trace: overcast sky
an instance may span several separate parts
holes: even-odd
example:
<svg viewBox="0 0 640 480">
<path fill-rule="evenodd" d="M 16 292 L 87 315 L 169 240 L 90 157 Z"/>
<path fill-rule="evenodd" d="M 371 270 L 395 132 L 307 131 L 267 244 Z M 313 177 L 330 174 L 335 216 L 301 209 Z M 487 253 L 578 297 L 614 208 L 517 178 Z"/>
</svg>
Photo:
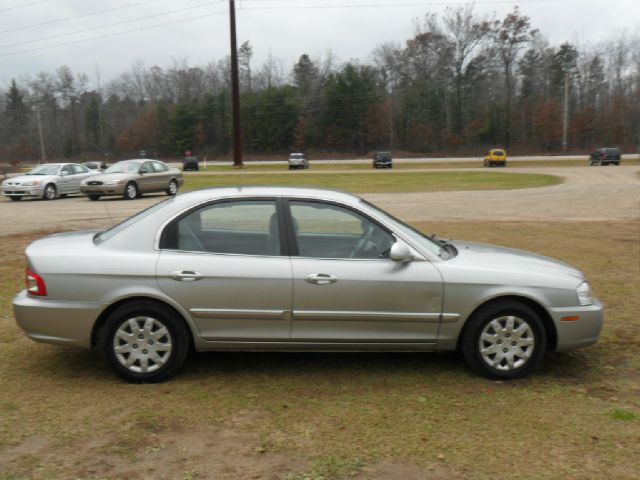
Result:
<svg viewBox="0 0 640 480">
<path fill-rule="evenodd" d="M 174 59 L 187 59 L 190 65 L 201 65 L 224 57 L 229 51 L 228 0 L 39 0 L 0 0 L 0 86 L 6 86 L 12 77 L 35 74 L 43 70 L 51 72 L 61 65 L 68 65 L 75 73 L 86 72 L 94 85 L 97 69 L 104 82 L 124 71 L 136 60 L 142 60 L 146 66 L 168 67 Z M 238 42 L 249 40 L 254 48 L 254 65 L 260 64 L 270 53 L 283 62 L 286 72 L 303 52 L 317 58 L 330 49 L 339 60 L 345 61 L 353 58 L 368 61 L 374 48 L 388 41 L 404 42 L 412 36 L 416 19 L 422 19 L 427 12 L 440 13 L 448 6 L 469 3 L 458 0 L 237 0 Z M 481 15 L 502 17 L 518 4 L 520 9 L 553 45 L 566 41 L 577 43 L 592 43 L 619 33 L 640 34 L 640 0 L 555 0 L 487 1 L 477 0 L 474 11 Z"/>
</svg>

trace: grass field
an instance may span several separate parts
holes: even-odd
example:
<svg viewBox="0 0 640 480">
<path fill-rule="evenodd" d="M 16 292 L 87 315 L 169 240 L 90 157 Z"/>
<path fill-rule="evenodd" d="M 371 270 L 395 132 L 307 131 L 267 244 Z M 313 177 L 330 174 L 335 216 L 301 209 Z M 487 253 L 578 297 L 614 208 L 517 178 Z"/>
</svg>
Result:
<svg viewBox="0 0 640 480">
<path fill-rule="evenodd" d="M 583 270 L 606 309 L 606 324 L 599 344 L 571 354 L 549 355 L 535 375 L 521 381 L 495 382 L 472 376 L 454 354 L 321 354 L 213 353 L 193 355 L 177 378 L 161 385 L 130 385 L 117 380 L 97 354 L 81 350 L 37 344 L 25 338 L 14 323 L 10 307 L 11 296 L 22 287 L 24 246 L 39 235 L 0 237 L 0 480 L 68 478 L 189 479 L 287 478 L 292 479 L 449 479 L 531 478 L 542 479 L 635 479 L 640 468 L 640 321 L 637 313 L 640 309 L 640 222 L 464 222 L 417 224 L 421 229 L 443 235 L 528 249 L 569 262 Z"/>
<path fill-rule="evenodd" d="M 212 174 L 185 175 L 185 190 L 216 186 L 247 185 L 314 186 L 344 190 L 356 193 L 375 193 L 474 190 L 497 190 L 541 187 L 562 183 L 562 178 L 552 175 L 534 174 L 502 173 L 486 171 L 478 172 L 420 172 L 408 173 L 381 171 L 366 173 L 319 173 L 309 174 L 301 170 L 300 172 L 284 172 L 280 175 L 276 174 L 264 175 L 257 173 L 244 172 L 235 174 L 218 175 Z"/>
</svg>

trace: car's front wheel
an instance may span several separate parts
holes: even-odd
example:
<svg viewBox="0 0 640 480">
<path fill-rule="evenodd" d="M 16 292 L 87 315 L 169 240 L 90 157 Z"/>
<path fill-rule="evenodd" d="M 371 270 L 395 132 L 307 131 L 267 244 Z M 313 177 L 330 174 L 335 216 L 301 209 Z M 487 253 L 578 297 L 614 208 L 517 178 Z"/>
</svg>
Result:
<svg viewBox="0 0 640 480">
<path fill-rule="evenodd" d="M 57 195 L 57 191 L 55 185 L 53 184 L 47 184 L 45 187 L 43 194 L 43 199 L 46 200 L 51 200 L 55 199 Z"/>
<path fill-rule="evenodd" d="M 94 201 L 98 201 L 101 197 L 101 195 L 97 194 L 89 194 L 88 196 L 89 200 Z"/>
<path fill-rule="evenodd" d="M 20 196 L 10 196 L 9 198 L 13 201 L 19 201 L 23 198 Z"/>
<path fill-rule="evenodd" d="M 541 362 L 546 348 L 546 336 L 544 326 L 538 314 L 525 304 L 510 300 L 505 300 L 482 307 L 474 314 L 465 328 L 461 342 L 462 353 L 469 367 L 478 374 L 495 379 L 511 379 L 525 377 Z"/>
<path fill-rule="evenodd" d="M 123 196 L 125 200 L 132 200 L 138 197 L 139 193 L 137 185 L 133 182 L 129 182 L 126 186 L 125 189 L 124 194 Z"/>
<path fill-rule="evenodd" d="M 120 377 L 132 382 L 160 382 L 177 372 L 184 362 L 189 347 L 188 332 L 182 320 L 168 307 L 149 301 L 138 301 L 138 302 L 126 304 L 118 308 L 109 316 L 100 333 L 100 347 L 108 363 Z"/>
</svg>

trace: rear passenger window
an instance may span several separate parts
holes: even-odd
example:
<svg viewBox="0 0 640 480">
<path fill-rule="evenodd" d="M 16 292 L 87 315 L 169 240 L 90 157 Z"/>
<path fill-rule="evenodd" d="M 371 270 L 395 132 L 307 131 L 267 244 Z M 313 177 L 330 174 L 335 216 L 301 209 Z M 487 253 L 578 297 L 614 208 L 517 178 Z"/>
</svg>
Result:
<svg viewBox="0 0 640 480">
<path fill-rule="evenodd" d="M 222 202 L 203 207 L 179 219 L 169 226 L 163 235 L 162 247 L 177 250 L 229 254 L 262 255 L 275 256 L 281 254 L 279 224 L 276 202 L 271 200 L 247 200 L 243 201 Z"/>
</svg>

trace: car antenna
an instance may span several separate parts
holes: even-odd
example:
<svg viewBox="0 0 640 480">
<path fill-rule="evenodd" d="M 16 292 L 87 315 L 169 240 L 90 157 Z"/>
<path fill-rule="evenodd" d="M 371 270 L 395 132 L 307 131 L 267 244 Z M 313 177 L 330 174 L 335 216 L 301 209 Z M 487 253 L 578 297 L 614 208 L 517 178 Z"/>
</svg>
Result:
<svg viewBox="0 0 640 480">
<path fill-rule="evenodd" d="M 104 202 L 102 202 L 104 206 L 107 213 L 107 217 L 108 217 L 111 223 L 111 226 L 114 226 L 115 224 L 115 223 L 111 215 L 106 202 L 102 201 Z"/>
</svg>

